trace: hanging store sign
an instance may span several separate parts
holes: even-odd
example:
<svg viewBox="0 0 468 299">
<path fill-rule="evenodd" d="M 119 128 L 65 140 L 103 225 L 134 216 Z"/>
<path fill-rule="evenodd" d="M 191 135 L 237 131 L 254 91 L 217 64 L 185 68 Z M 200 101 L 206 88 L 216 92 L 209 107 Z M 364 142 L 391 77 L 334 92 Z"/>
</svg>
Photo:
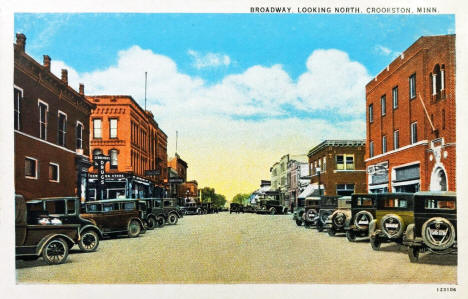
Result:
<svg viewBox="0 0 468 299">
<path fill-rule="evenodd" d="M 160 174 L 160 170 L 156 169 L 154 170 L 145 170 L 145 176 L 159 176 Z"/>
<path fill-rule="evenodd" d="M 169 183 L 183 183 L 184 181 L 184 179 L 180 178 L 169 178 Z"/>
<path fill-rule="evenodd" d="M 105 164 L 111 160 L 110 157 L 111 156 L 99 155 L 95 155 L 97 156 L 93 156 L 93 161 L 94 167 L 98 169 L 98 184 L 102 186 L 105 185 Z"/>
</svg>

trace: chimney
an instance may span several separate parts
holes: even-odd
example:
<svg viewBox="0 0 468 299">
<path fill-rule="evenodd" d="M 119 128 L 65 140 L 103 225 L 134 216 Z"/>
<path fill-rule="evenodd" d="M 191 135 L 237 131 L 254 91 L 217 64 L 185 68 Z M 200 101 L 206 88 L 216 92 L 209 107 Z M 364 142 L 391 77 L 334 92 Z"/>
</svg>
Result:
<svg viewBox="0 0 468 299">
<path fill-rule="evenodd" d="M 25 51 L 26 37 L 23 33 L 17 33 L 16 36 L 16 45 L 18 49 L 24 52 Z"/>
<path fill-rule="evenodd" d="M 82 95 L 84 95 L 84 85 L 85 84 L 81 83 L 79 85 L 79 93 Z"/>
<path fill-rule="evenodd" d="M 61 72 L 61 80 L 66 84 L 68 84 L 68 73 L 67 69 L 62 69 Z"/>
<path fill-rule="evenodd" d="M 43 64 L 45 68 L 49 71 L 50 71 L 50 67 L 51 59 L 48 55 L 43 55 Z"/>
</svg>

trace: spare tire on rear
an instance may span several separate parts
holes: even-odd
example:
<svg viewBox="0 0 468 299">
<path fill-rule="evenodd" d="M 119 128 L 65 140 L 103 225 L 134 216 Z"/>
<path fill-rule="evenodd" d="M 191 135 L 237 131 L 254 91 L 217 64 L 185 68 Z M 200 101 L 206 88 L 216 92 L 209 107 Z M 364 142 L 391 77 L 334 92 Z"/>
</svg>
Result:
<svg viewBox="0 0 468 299">
<path fill-rule="evenodd" d="M 403 235 L 404 229 L 405 224 L 403 220 L 399 215 L 395 214 L 387 214 L 382 217 L 381 222 L 381 226 L 382 230 L 388 238 L 393 239 L 397 239 L 401 237 Z"/>
<path fill-rule="evenodd" d="M 421 232 L 424 244 L 435 250 L 444 250 L 450 248 L 454 244 L 456 237 L 456 233 L 455 228 L 452 223 L 448 220 L 444 218 L 440 217 L 433 217 L 428 220 L 423 224 Z"/>
</svg>

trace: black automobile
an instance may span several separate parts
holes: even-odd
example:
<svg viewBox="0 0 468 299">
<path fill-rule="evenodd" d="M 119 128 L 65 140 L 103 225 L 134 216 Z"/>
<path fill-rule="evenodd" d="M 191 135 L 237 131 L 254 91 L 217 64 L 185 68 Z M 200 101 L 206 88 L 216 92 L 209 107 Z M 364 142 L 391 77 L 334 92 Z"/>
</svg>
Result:
<svg viewBox="0 0 468 299">
<path fill-rule="evenodd" d="M 287 212 L 287 208 L 283 207 L 278 200 L 271 200 L 263 199 L 259 201 L 259 205 L 257 210 L 256 213 L 261 214 L 268 214 L 272 215 L 279 214 L 286 214 Z"/>
<path fill-rule="evenodd" d="M 326 228 L 329 235 L 333 236 L 337 233 L 345 233 L 345 226 L 348 225 L 351 219 L 351 196 L 343 196 L 338 199 L 338 205 L 336 210 L 330 215 L 326 221 Z"/>
<path fill-rule="evenodd" d="M 456 234 L 457 226 L 456 197 L 456 192 L 418 192 L 414 194 L 414 223 L 408 225 L 403 242 L 408 248 L 408 254 L 411 262 L 417 262 L 419 257 L 419 253 L 427 250 L 433 253 L 442 255 L 445 254 L 455 254 L 457 251 L 457 238 Z"/>
<path fill-rule="evenodd" d="M 293 213 L 293 219 L 295 222 L 297 226 L 302 226 L 302 225 L 304 222 L 305 201 L 305 198 L 298 198 L 297 205 L 297 206 Z"/>
<path fill-rule="evenodd" d="M 182 212 L 186 215 L 199 215 L 203 214 L 203 212 L 201 208 L 197 203 L 193 202 L 187 202 L 182 208 L 184 212 Z"/>
<path fill-rule="evenodd" d="M 89 220 L 81 217 L 80 208 L 80 199 L 76 197 L 53 197 L 49 198 L 41 198 L 27 202 L 26 206 L 27 206 L 28 215 L 32 218 L 39 218 L 36 216 L 45 211 L 46 211 L 51 221 L 58 221 L 62 224 L 79 224 L 79 232 L 81 237 L 78 243 L 80 249 L 84 252 L 89 252 L 94 251 L 98 248 L 99 242 L 103 237 L 101 230 Z M 28 221 L 33 222 L 38 219 L 31 219 Z"/>
<path fill-rule="evenodd" d="M 243 209 L 244 213 L 255 213 L 256 211 L 256 210 L 255 206 L 250 205 L 246 205 Z"/>
<path fill-rule="evenodd" d="M 318 220 L 320 208 L 320 197 L 313 197 L 311 198 L 306 198 L 305 202 L 303 218 L 304 222 L 304 226 L 307 228 L 316 225 Z"/>
<path fill-rule="evenodd" d="M 229 210 L 230 214 L 233 213 L 242 213 L 240 212 L 244 213 L 243 205 L 238 203 L 230 203 L 230 207 Z"/>
<path fill-rule="evenodd" d="M 159 206 L 161 206 L 161 200 L 158 198 L 143 198 L 138 200 L 138 207 L 140 211 L 140 217 L 145 223 L 147 229 L 151 230 L 155 228 L 164 226 L 166 222 L 166 217 L 163 208 Z"/>
<path fill-rule="evenodd" d="M 352 194 L 351 199 L 351 218 L 349 222 L 345 227 L 346 234 L 348 241 L 353 242 L 356 240 L 356 237 L 369 237 L 369 225 L 371 221 L 375 219 L 376 213 L 376 194 Z"/>
<path fill-rule="evenodd" d="M 316 222 L 316 227 L 319 232 L 323 231 L 325 227 L 326 222 L 329 216 L 331 216 L 334 211 L 338 208 L 338 198 L 340 198 L 340 196 L 320 196 L 320 205 L 318 213 L 318 218 Z"/>
<path fill-rule="evenodd" d="M 405 231 L 408 225 L 414 223 L 414 193 L 382 193 L 376 195 L 377 206 L 375 219 L 369 224 L 369 234 L 371 247 L 375 250 L 378 250 L 383 242 L 394 242 L 400 244 L 402 244 Z"/>
</svg>

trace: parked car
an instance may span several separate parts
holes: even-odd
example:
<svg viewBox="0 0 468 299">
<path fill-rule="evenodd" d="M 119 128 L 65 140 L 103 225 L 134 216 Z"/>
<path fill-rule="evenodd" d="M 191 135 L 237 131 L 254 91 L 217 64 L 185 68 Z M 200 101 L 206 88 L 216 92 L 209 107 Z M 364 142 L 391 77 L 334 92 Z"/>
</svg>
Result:
<svg viewBox="0 0 468 299">
<path fill-rule="evenodd" d="M 303 218 L 305 227 L 316 226 L 318 221 L 319 214 L 320 208 L 320 201 L 321 201 L 319 197 L 314 197 L 310 198 L 306 198 L 305 202 Z"/>
<path fill-rule="evenodd" d="M 182 212 L 177 204 L 177 199 L 173 198 L 162 198 L 161 201 L 164 214 L 167 223 L 173 225 L 177 224 L 178 220 L 178 219 L 183 217 L 183 213 Z"/>
<path fill-rule="evenodd" d="M 229 210 L 230 214 L 233 213 L 242 213 L 240 212 L 244 213 L 243 205 L 238 203 L 230 203 L 230 208 Z"/>
<path fill-rule="evenodd" d="M 376 213 L 376 217 L 369 225 L 370 244 L 374 250 L 379 250 L 382 242 L 394 242 L 402 244 L 403 237 L 407 226 L 414 223 L 414 198 L 412 193 L 384 193 L 376 195 L 377 206 Z"/>
<path fill-rule="evenodd" d="M 369 237 L 369 225 L 371 221 L 375 219 L 376 213 L 376 194 L 352 194 L 351 199 L 351 218 L 349 222 L 345 227 L 346 234 L 348 241 L 353 242 L 356 240 L 356 237 Z"/>
<path fill-rule="evenodd" d="M 256 212 L 259 214 L 268 214 L 272 215 L 279 214 L 286 214 L 288 210 L 287 208 L 282 206 L 278 200 L 270 200 L 260 199 L 258 208 Z"/>
<path fill-rule="evenodd" d="M 76 197 L 55 197 L 53 198 L 40 198 L 36 200 L 28 201 L 26 207 L 27 205 L 28 214 L 34 217 L 35 213 L 40 213 L 43 211 L 47 211 L 49 218 L 58 219 L 63 224 L 78 224 L 80 228 L 80 237 L 78 244 L 81 251 L 86 252 L 94 251 L 98 248 L 100 240 L 103 236 L 99 228 L 90 221 L 81 217 L 80 212 L 80 199 Z"/>
<path fill-rule="evenodd" d="M 47 211 L 37 211 L 31 214 L 27 210 L 24 198 L 20 195 L 15 195 L 15 244 L 16 258 L 24 260 L 34 260 L 42 256 L 43 260 L 48 264 L 59 264 L 63 263 L 67 260 L 69 249 L 75 244 L 79 242 L 80 236 L 80 224 L 61 224 L 57 221 L 51 221 L 56 218 L 50 218 Z"/>
<path fill-rule="evenodd" d="M 351 219 L 351 196 L 344 196 L 337 199 L 337 209 L 330 215 L 326 221 L 325 226 L 329 235 L 333 237 L 336 233 L 345 232 L 345 226 L 348 225 Z"/>
<path fill-rule="evenodd" d="M 320 196 L 320 207 L 318 213 L 318 218 L 316 222 L 316 227 L 319 232 L 321 232 L 324 230 L 326 222 L 329 216 L 331 216 L 334 211 L 338 208 L 338 198 L 340 198 L 340 196 Z"/>
<path fill-rule="evenodd" d="M 164 226 L 166 222 L 166 218 L 164 214 L 164 210 L 160 206 L 160 199 L 156 198 L 143 198 L 138 200 L 138 207 L 140 211 L 140 217 L 144 222 L 146 224 L 146 228 L 150 230 L 160 227 Z"/>
<path fill-rule="evenodd" d="M 408 248 L 408 255 L 411 262 L 417 262 L 419 258 L 419 253 L 426 250 L 436 254 L 453 254 L 457 252 L 457 238 L 456 234 L 457 226 L 456 197 L 456 192 L 418 192 L 414 194 L 414 223 L 408 225 L 403 242 Z"/>
<path fill-rule="evenodd" d="M 147 232 L 143 221 L 140 217 L 140 212 L 137 206 L 138 200 L 134 199 L 108 199 L 110 200 L 90 201 L 83 204 L 84 212 L 81 216 L 92 221 L 95 225 L 99 227 L 103 234 L 108 236 L 113 235 L 119 235 L 126 234 L 130 237 L 136 237 L 145 232 Z"/>
<path fill-rule="evenodd" d="M 244 213 L 255 213 L 256 211 L 256 210 L 255 206 L 250 205 L 246 205 L 243 209 Z"/>
<path fill-rule="evenodd" d="M 305 199 L 303 198 L 299 198 L 297 204 L 297 206 L 293 213 L 293 219 L 296 223 L 297 226 L 302 226 L 304 222 L 305 203 Z"/>
</svg>

